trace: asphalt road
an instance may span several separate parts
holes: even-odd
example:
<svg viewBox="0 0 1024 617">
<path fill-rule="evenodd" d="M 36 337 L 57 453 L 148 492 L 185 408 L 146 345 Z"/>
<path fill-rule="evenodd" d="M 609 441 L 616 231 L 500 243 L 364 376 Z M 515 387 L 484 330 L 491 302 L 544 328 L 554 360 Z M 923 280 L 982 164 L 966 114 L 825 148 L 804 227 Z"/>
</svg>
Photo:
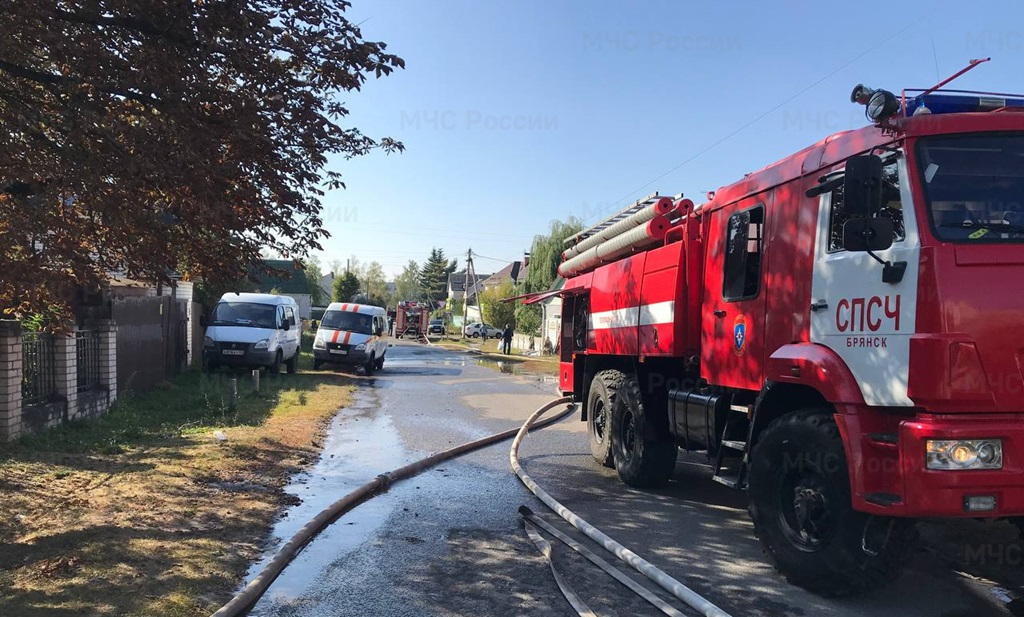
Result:
<svg viewBox="0 0 1024 617">
<path fill-rule="evenodd" d="M 541 486 L 577 514 L 735 616 L 900 616 L 969 617 L 1007 614 L 1005 590 L 1023 582 L 1018 574 L 1024 553 L 1016 530 L 1006 523 L 936 522 L 922 524 L 923 541 L 910 570 L 891 586 L 853 599 L 825 600 L 788 584 L 766 563 L 746 513 L 746 495 L 713 483 L 707 468 L 682 456 L 668 488 L 652 491 L 632 490 L 619 483 L 613 470 L 600 467 L 589 456 L 585 428 L 576 415 L 527 437 L 520 454 L 525 469 Z M 507 441 L 449 462 L 400 484 L 341 518 L 303 550 L 251 612 L 260 616 L 400 616 L 575 615 L 556 585 L 546 562 L 525 534 L 517 510 L 523 503 L 689 614 L 695 614 L 561 520 L 529 493 L 509 468 Z M 337 415 L 320 461 L 288 489 L 303 501 L 288 511 L 275 529 L 278 545 L 332 501 L 379 474 L 452 446 L 520 425 L 536 408 L 555 397 L 554 383 L 537 377 L 504 373 L 492 363 L 484 366 L 470 355 L 397 340 L 381 373 L 362 381 L 353 405 Z M 553 544 L 555 566 L 597 615 L 658 615 L 662 614 L 556 540 Z"/>
</svg>

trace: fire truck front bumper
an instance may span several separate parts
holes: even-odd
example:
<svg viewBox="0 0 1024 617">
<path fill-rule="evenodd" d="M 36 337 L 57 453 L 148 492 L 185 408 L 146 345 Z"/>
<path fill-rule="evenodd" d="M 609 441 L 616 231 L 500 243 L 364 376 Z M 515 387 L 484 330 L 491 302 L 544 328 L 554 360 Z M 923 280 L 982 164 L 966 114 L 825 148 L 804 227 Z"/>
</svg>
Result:
<svg viewBox="0 0 1024 617">
<path fill-rule="evenodd" d="M 1024 413 L 972 414 L 950 415 L 920 415 L 900 423 L 897 443 L 904 490 L 902 498 L 884 509 L 903 516 L 920 517 L 999 517 L 1024 515 Z"/>
</svg>

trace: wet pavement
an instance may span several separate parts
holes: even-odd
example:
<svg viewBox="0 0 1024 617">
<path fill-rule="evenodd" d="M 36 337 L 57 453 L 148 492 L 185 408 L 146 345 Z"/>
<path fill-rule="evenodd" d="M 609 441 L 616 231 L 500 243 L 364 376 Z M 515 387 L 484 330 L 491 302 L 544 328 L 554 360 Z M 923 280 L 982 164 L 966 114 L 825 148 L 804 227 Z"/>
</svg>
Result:
<svg viewBox="0 0 1024 617">
<path fill-rule="evenodd" d="M 574 615 L 554 582 L 548 565 L 525 535 L 516 509 L 523 504 L 607 559 L 689 615 L 695 613 L 608 554 L 549 511 L 525 489 L 509 468 L 507 441 L 444 463 L 401 483 L 343 516 L 306 547 L 251 611 L 257 616 Z M 655 492 L 630 489 L 619 483 L 613 470 L 600 467 L 590 458 L 584 426 L 577 415 L 528 436 L 521 449 L 520 460 L 532 478 L 570 509 L 735 616 L 839 616 L 914 615 L 943 617 L 1007 615 L 1003 593 L 989 578 L 1011 588 L 1006 568 L 1024 557 L 1016 532 L 1007 523 L 928 523 L 922 526 L 925 539 L 909 571 L 894 585 L 853 599 L 825 600 L 788 584 L 766 563 L 746 513 L 746 496 L 710 481 L 710 472 L 697 461 L 681 457 L 672 484 Z M 519 425 L 537 408 L 557 395 L 551 379 L 521 374 L 515 364 L 479 359 L 472 355 L 397 340 L 381 373 L 361 381 L 352 405 L 335 416 L 321 459 L 287 489 L 302 501 L 288 510 L 274 530 L 275 543 L 249 577 L 273 556 L 274 550 L 324 507 L 375 476 L 444 449 Z M 554 541 L 554 563 L 581 597 L 600 615 L 651 615 L 662 614 L 564 546 Z"/>
</svg>

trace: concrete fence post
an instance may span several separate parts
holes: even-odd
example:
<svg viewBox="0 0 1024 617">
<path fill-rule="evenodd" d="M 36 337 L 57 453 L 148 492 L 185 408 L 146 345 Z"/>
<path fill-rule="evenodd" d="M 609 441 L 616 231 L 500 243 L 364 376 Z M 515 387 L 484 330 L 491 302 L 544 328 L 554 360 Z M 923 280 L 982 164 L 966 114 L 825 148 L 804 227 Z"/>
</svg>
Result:
<svg viewBox="0 0 1024 617">
<path fill-rule="evenodd" d="M 94 319 L 86 321 L 86 327 L 96 332 L 99 338 L 99 387 L 106 390 L 108 395 L 108 404 L 112 405 L 117 400 L 117 333 L 115 321 L 108 319 Z"/>
<path fill-rule="evenodd" d="M 23 371 L 22 332 L 20 322 L 12 320 L 0 320 L 0 442 L 16 439 L 22 434 L 22 381 Z"/>
<path fill-rule="evenodd" d="M 76 419 L 79 415 L 78 405 L 77 360 L 77 327 L 68 335 L 54 334 L 54 359 L 55 389 L 57 396 L 65 402 L 66 406 L 65 419 L 70 420 Z M 46 428 L 52 426 L 53 422 L 47 422 Z M 61 418 L 54 418 L 59 422 Z"/>
</svg>

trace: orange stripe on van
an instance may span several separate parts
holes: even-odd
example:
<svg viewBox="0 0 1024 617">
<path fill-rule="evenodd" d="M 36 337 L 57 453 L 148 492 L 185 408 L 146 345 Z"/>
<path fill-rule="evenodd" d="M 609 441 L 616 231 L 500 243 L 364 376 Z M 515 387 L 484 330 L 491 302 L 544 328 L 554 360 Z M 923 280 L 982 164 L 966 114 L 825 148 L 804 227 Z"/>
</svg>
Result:
<svg viewBox="0 0 1024 617">
<path fill-rule="evenodd" d="M 347 345 L 349 342 L 351 334 L 351 332 L 345 332 L 343 343 Z"/>
<path fill-rule="evenodd" d="M 341 308 L 342 311 L 348 311 L 348 306 L 350 306 L 346 303 L 347 304 L 343 304 Z"/>
<path fill-rule="evenodd" d="M 337 340 L 340 333 L 340 331 L 336 330 L 333 333 L 331 342 L 333 343 L 337 343 Z"/>
</svg>

